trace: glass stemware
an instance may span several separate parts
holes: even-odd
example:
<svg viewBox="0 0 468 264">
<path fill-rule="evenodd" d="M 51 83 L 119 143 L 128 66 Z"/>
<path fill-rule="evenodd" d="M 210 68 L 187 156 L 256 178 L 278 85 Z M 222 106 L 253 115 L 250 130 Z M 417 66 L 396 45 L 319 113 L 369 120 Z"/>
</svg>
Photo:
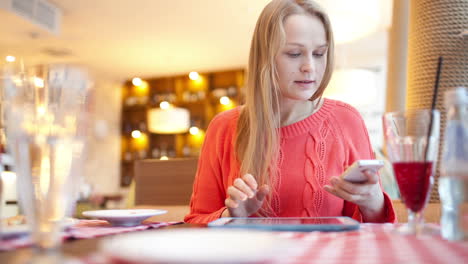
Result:
<svg viewBox="0 0 468 264">
<path fill-rule="evenodd" d="M 86 97 L 90 84 L 88 75 L 83 69 L 73 66 L 61 64 L 55 65 L 42 65 L 29 68 L 5 66 L 2 82 L 5 98 L 6 132 L 8 140 L 8 148 L 14 159 L 14 166 L 17 177 L 18 198 L 22 211 L 31 230 L 31 235 L 38 253 L 29 262 L 38 262 L 59 263 L 64 261 L 55 258 L 59 246 L 62 240 L 61 233 L 65 218 L 71 213 L 76 197 L 76 189 L 79 173 L 78 169 L 82 167 L 85 131 Z"/>
<path fill-rule="evenodd" d="M 424 220 L 423 215 L 424 209 L 428 201 L 433 183 L 433 174 L 437 162 L 439 138 L 440 115 L 437 110 L 432 111 L 428 109 L 421 109 L 417 110 L 409 110 L 401 112 L 395 112 L 384 114 L 383 119 L 384 135 L 389 158 L 392 164 L 403 202 L 408 210 L 408 224 L 401 228 L 400 232 L 408 234 L 418 234 L 426 232 L 424 229 Z"/>
</svg>

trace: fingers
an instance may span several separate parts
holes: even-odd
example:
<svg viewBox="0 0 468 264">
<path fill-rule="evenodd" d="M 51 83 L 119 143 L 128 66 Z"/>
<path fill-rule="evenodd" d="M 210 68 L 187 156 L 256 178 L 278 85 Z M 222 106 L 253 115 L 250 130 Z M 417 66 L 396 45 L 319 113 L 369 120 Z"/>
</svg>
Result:
<svg viewBox="0 0 468 264">
<path fill-rule="evenodd" d="M 261 207 L 266 196 L 269 194 L 270 190 L 267 185 L 262 185 L 259 189 L 257 183 L 254 177 L 250 174 L 246 174 L 241 178 L 235 179 L 232 186 L 228 187 L 227 192 L 228 197 L 225 201 L 225 204 L 228 209 L 230 215 L 235 217 L 252 215 L 254 213 Z"/>
<path fill-rule="evenodd" d="M 333 186 L 338 189 L 341 189 L 351 194 L 362 194 L 367 192 L 368 186 L 367 182 L 365 183 L 353 183 L 345 180 L 338 177 L 332 177 L 330 181 L 332 185 Z"/>
<path fill-rule="evenodd" d="M 253 198 L 253 197 L 255 194 L 256 186 L 253 189 L 251 186 L 252 183 L 246 183 L 246 181 L 240 178 L 239 178 L 234 181 L 234 187 L 235 187 L 242 192 L 249 198 Z M 255 185 L 257 184 L 256 183 L 254 179 Z M 246 177 L 248 175 L 247 173 Z"/>
<path fill-rule="evenodd" d="M 372 202 L 372 197 L 376 196 L 376 194 L 381 193 L 380 185 L 378 183 L 378 176 L 374 173 L 366 172 L 370 180 L 363 183 L 352 183 L 345 180 L 339 177 L 332 177 L 330 181 L 332 186 L 328 185 L 324 186 L 325 190 L 345 200 L 355 203 L 359 205 L 363 204 L 364 205 L 368 203 Z M 377 180 L 373 183 L 369 182 L 376 180 L 371 178 L 376 176 Z"/>
<path fill-rule="evenodd" d="M 245 201 L 248 197 L 246 194 L 234 186 L 229 186 L 227 190 L 228 195 L 232 200 L 237 201 Z"/>
<path fill-rule="evenodd" d="M 375 188 L 375 185 L 379 183 L 379 177 L 377 173 L 375 171 L 371 170 L 366 170 L 362 173 L 367 177 L 367 181 L 366 181 L 362 183 L 355 183 L 345 180 L 340 177 L 332 177 L 330 181 L 334 187 L 335 186 L 336 186 L 352 194 L 363 194 L 368 193 L 371 188 Z"/>
<path fill-rule="evenodd" d="M 261 201 L 259 202 L 263 201 L 268 194 L 270 190 L 268 186 L 266 185 L 262 185 L 259 189 L 256 195 L 257 200 Z"/>
<path fill-rule="evenodd" d="M 256 190 L 258 186 L 257 182 L 254 177 L 250 174 L 245 174 L 242 178 L 244 181 L 252 190 Z"/>
<path fill-rule="evenodd" d="M 254 177 L 250 174 L 246 174 L 241 178 L 236 179 L 233 183 L 233 186 L 228 187 L 227 191 L 228 197 L 225 201 L 225 206 L 232 208 L 238 208 L 240 201 L 245 201 L 249 198 L 255 197 L 257 187 L 257 183 Z"/>
<path fill-rule="evenodd" d="M 229 197 L 230 198 L 225 199 L 225 203 L 226 207 L 231 208 L 237 208 L 239 205 L 239 203 L 238 203 Z"/>
<path fill-rule="evenodd" d="M 336 187 L 334 186 L 326 185 L 325 184 L 324 189 L 332 194 L 341 198 L 348 201 L 357 203 L 357 202 L 361 200 L 360 198 L 361 196 L 356 194 L 352 194 L 342 189 Z"/>
<path fill-rule="evenodd" d="M 376 171 L 372 170 L 365 170 L 364 169 L 363 174 L 367 176 L 368 180 L 366 183 L 373 184 L 378 183 L 379 181 L 379 176 Z"/>
</svg>

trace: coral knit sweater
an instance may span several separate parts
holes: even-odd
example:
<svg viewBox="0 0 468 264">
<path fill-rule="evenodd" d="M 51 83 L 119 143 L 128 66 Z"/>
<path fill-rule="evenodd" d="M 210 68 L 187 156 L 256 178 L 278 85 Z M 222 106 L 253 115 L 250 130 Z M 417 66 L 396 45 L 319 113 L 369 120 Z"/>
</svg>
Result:
<svg viewBox="0 0 468 264">
<path fill-rule="evenodd" d="M 306 118 L 293 124 L 280 128 L 280 149 L 279 176 L 273 184 L 278 187 L 277 196 L 272 199 L 272 206 L 277 216 L 285 217 L 302 216 L 348 216 L 363 222 L 358 206 L 335 196 L 324 190 L 323 186 L 329 184 L 330 177 L 341 175 L 345 169 L 356 160 L 363 159 L 373 159 L 374 155 L 370 143 L 367 130 L 359 113 L 351 106 L 342 102 L 328 99 L 324 99 L 324 103 L 318 111 Z M 235 156 L 235 142 L 236 126 L 240 111 L 240 107 L 218 114 L 210 123 L 202 149 L 193 188 L 193 192 L 190 204 L 190 213 L 185 217 L 185 221 L 191 223 L 207 223 L 220 217 L 225 208 L 224 202 L 227 197 L 227 189 L 239 175 L 239 164 Z M 385 193 L 385 214 L 382 221 L 391 222 L 396 221 L 394 211 L 391 201 Z"/>
</svg>

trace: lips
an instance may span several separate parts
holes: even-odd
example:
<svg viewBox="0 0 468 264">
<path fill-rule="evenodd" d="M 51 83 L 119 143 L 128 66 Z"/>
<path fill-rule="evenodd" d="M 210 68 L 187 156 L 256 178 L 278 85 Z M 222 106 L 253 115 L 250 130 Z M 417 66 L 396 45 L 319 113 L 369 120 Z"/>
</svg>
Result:
<svg viewBox="0 0 468 264">
<path fill-rule="evenodd" d="M 295 83 L 302 84 L 308 84 L 315 83 L 315 81 L 311 80 L 297 80 L 299 81 L 294 81 Z"/>
</svg>

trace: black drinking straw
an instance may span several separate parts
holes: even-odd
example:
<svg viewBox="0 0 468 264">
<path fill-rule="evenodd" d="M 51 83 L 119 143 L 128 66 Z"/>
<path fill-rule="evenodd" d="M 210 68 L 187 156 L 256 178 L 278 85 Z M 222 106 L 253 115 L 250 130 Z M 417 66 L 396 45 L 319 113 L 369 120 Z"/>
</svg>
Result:
<svg viewBox="0 0 468 264">
<path fill-rule="evenodd" d="M 439 85 L 441 70 L 442 69 L 443 57 L 439 55 L 435 82 L 434 91 L 433 95 L 432 100 L 430 115 L 429 128 L 427 134 L 427 141 L 425 150 L 424 163 L 425 164 L 426 164 L 427 160 L 429 146 L 430 134 L 432 130 L 433 123 L 433 119 L 436 102 L 437 98 Z M 425 165 L 425 169 L 424 173 L 425 173 L 427 169 Z"/>
</svg>

